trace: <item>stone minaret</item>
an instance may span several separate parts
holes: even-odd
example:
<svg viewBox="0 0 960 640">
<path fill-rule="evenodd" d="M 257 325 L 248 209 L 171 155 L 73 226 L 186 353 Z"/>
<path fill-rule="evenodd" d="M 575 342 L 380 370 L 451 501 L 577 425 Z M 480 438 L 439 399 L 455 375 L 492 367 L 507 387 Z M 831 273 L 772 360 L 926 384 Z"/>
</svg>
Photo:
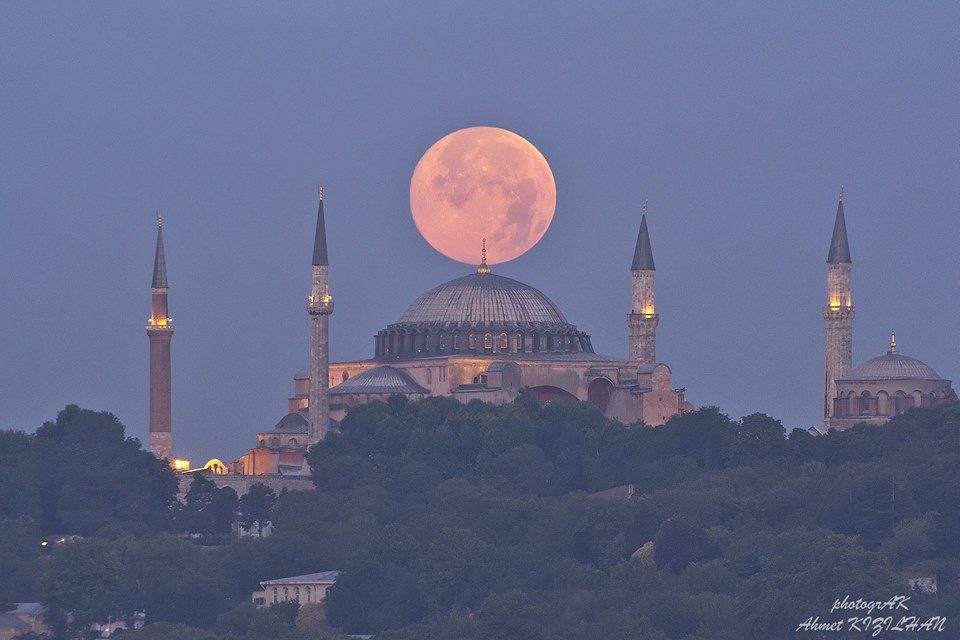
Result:
<svg viewBox="0 0 960 640">
<path fill-rule="evenodd" d="M 150 390 L 149 413 L 149 449 L 158 459 L 171 459 L 172 440 L 171 429 L 171 355 L 170 346 L 173 333 L 172 321 L 168 314 L 168 287 L 162 231 L 162 217 L 158 212 L 157 219 L 157 236 L 154 267 L 151 288 L 152 304 L 147 329 L 150 347 Z"/>
<path fill-rule="evenodd" d="M 846 230 L 843 204 L 844 194 L 841 188 L 832 239 L 827 260 L 827 304 L 823 309 L 825 328 L 825 364 L 824 419 L 829 421 L 834 411 L 833 401 L 836 396 L 836 380 L 850 372 L 852 361 L 852 338 L 854 314 L 852 299 L 851 271 L 852 265 Z"/>
<path fill-rule="evenodd" d="M 631 311 L 627 317 L 629 332 L 629 361 L 638 365 L 656 364 L 656 331 L 659 321 L 659 315 L 655 310 L 655 268 L 647 225 L 647 206 L 645 201 L 642 210 L 642 218 L 631 269 L 632 273 L 632 302 Z"/>
<path fill-rule="evenodd" d="M 308 411 L 309 433 L 308 441 L 311 445 L 325 438 L 330 429 L 329 372 L 329 341 L 328 334 L 329 316 L 333 313 L 334 304 L 329 291 L 327 246 L 326 241 L 323 202 L 323 191 L 321 187 L 319 195 L 319 203 L 313 254 L 311 291 L 306 307 L 310 316 L 311 326 L 310 381 Z"/>
</svg>

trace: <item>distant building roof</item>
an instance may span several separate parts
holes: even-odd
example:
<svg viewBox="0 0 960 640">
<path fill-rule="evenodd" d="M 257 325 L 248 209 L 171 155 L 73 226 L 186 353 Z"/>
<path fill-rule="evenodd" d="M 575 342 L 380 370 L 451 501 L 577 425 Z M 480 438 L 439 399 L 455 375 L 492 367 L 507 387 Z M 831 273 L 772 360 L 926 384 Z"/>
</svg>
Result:
<svg viewBox="0 0 960 640">
<path fill-rule="evenodd" d="M 272 430 L 261 432 L 262 435 L 281 434 L 304 434 L 308 432 L 309 427 L 307 419 L 301 414 L 294 412 L 286 415 L 278 422 Z"/>
<path fill-rule="evenodd" d="M 5 613 L 0 613 L 0 629 L 16 629 L 14 630 L 28 629 L 31 625 L 25 622 L 11 612 L 7 612 Z"/>
<path fill-rule="evenodd" d="M 15 603 L 16 607 L 13 611 L 6 612 L 15 615 L 22 615 L 37 616 L 42 615 L 45 611 L 45 607 L 38 602 L 23 602 L 19 603 Z"/>
<path fill-rule="evenodd" d="M 283 578 L 261 581 L 261 587 L 281 585 L 289 585 L 315 583 L 333 584 L 339 574 L 338 570 L 332 570 Z"/>
<path fill-rule="evenodd" d="M 356 375 L 330 389 L 330 394 L 426 394 L 430 392 L 420 385 L 406 372 L 388 365 L 381 365 Z"/>
</svg>

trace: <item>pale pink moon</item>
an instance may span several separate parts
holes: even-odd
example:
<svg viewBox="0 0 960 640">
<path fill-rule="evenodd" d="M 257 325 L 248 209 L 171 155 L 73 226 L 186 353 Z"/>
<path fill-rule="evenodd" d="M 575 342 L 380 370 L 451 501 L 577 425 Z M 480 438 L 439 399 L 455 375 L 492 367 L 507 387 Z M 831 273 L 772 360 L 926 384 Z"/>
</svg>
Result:
<svg viewBox="0 0 960 640">
<path fill-rule="evenodd" d="M 480 263 L 482 239 L 486 238 L 487 262 L 493 264 L 505 262 L 522 255 L 541 239 L 552 221 L 556 205 L 556 187 L 551 169 L 542 154 L 528 141 L 515 133 L 495 127 L 473 127 L 456 131 L 440 139 L 427 150 L 416 166 L 410 183 L 410 207 L 417 228 L 430 245 L 443 254 L 455 260 L 474 265 Z"/>
</svg>

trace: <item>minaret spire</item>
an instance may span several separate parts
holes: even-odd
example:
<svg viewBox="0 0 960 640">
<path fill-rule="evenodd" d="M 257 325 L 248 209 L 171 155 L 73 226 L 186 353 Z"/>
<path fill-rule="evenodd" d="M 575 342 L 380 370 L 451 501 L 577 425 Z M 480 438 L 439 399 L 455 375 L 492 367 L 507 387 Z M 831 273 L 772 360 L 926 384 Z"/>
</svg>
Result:
<svg viewBox="0 0 960 640">
<path fill-rule="evenodd" d="M 655 270 L 653 255 L 649 235 L 647 221 L 647 201 L 645 200 L 642 206 L 642 216 L 640 228 L 637 239 L 632 266 L 632 270 Z"/>
<path fill-rule="evenodd" d="M 851 260 L 844 215 L 844 191 L 842 185 L 839 193 L 838 206 L 833 233 L 830 246 L 827 262 L 831 264 L 846 263 L 850 263 Z"/>
<path fill-rule="evenodd" d="M 844 191 L 842 186 L 838 198 L 838 206 L 827 261 L 827 304 L 823 309 L 825 332 L 824 370 L 825 374 L 824 403 L 824 414 L 825 426 L 830 427 L 830 420 L 836 411 L 837 388 L 836 380 L 849 373 L 852 367 L 852 349 L 854 310 L 852 303 L 852 263 L 847 235 L 844 212 Z"/>
<path fill-rule="evenodd" d="M 325 438 L 330 429 L 329 372 L 329 316 L 333 313 L 334 304 L 329 292 L 328 261 L 323 202 L 323 188 L 319 187 L 319 201 L 312 262 L 311 291 L 306 306 L 311 322 L 310 383 L 308 402 L 309 443 L 313 444 Z"/>
<path fill-rule="evenodd" d="M 163 218 L 158 210 L 157 215 L 157 236 L 154 265 L 151 286 L 151 315 L 148 321 L 147 330 L 150 347 L 149 450 L 157 457 L 163 459 L 170 459 L 172 454 L 171 383 L 171 364 L 170 347 L 173 331 L 172 321 L 168 313 L 168 284 L 163 241 Z"/>
<path fill-rule="evenodd" d="M 328 261 L 327 248 L 323 202 L 323 187 L 319 187 L 319 201 L 314 244 L 312 264 L 316 266 L 328 266 Z"/>
<path fill-rule="evenodd" d="M 163 288 L 167 288 L 167 276 L 162 232 L 163 222 L 161 211 L 157 211 L 157 234 L 153 274 L 151 287 L 154 289 Z"/>
<path fill-rule="evenodd" d="M 647 221 L 648 206 L 646 199 L 641 206 L 641 223 L 637 238 L 631 270 L 632 274 L 632 298 L 631 311 L 627 317 L 629 333 L 629 360 L 638 365 L 656 364 L 656 330 L 660 319 L 655 307 L 655 268 Z"/>
</svg>

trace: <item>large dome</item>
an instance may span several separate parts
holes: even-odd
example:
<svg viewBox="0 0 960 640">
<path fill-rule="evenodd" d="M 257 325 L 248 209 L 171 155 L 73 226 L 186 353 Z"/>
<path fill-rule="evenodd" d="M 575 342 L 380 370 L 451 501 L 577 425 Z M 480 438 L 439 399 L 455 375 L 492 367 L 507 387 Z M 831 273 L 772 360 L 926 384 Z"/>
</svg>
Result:
<svg viewBox="0 0 960 640">
<path fill-rule="evenodd" d="M 398 323 L 504 323 L 564 325 L 568 324 L 560 310 L 546 295 L 534 288 L 512 279 L 491 273 L 474 273 L 442 284 L 419 296 L 399 319 Z"/>
<path fill-rule="evenodd" d="M 841 379 L 846 380 L 883 380 L 906 379 L 941 380 L 940 376 L 930 367 L 918 359 L 898 353 L 892 352 L 869 360 L 855 368 Z"/>
<path fill-rule="evenodd" d="M 575 353 L 594 353 L 589 336 L 567 321 L 557 306 L 546 295 L 534 288 L 512 279 L 491 273 L 483 263 L 477 272 L 442 284 L 417 297 L 399 319 L 378 333 L 376 338 L 375 357 L 382 360 L 460 355 L 513 354 L 517 357 L 551 357 Z"/>
</svg>

